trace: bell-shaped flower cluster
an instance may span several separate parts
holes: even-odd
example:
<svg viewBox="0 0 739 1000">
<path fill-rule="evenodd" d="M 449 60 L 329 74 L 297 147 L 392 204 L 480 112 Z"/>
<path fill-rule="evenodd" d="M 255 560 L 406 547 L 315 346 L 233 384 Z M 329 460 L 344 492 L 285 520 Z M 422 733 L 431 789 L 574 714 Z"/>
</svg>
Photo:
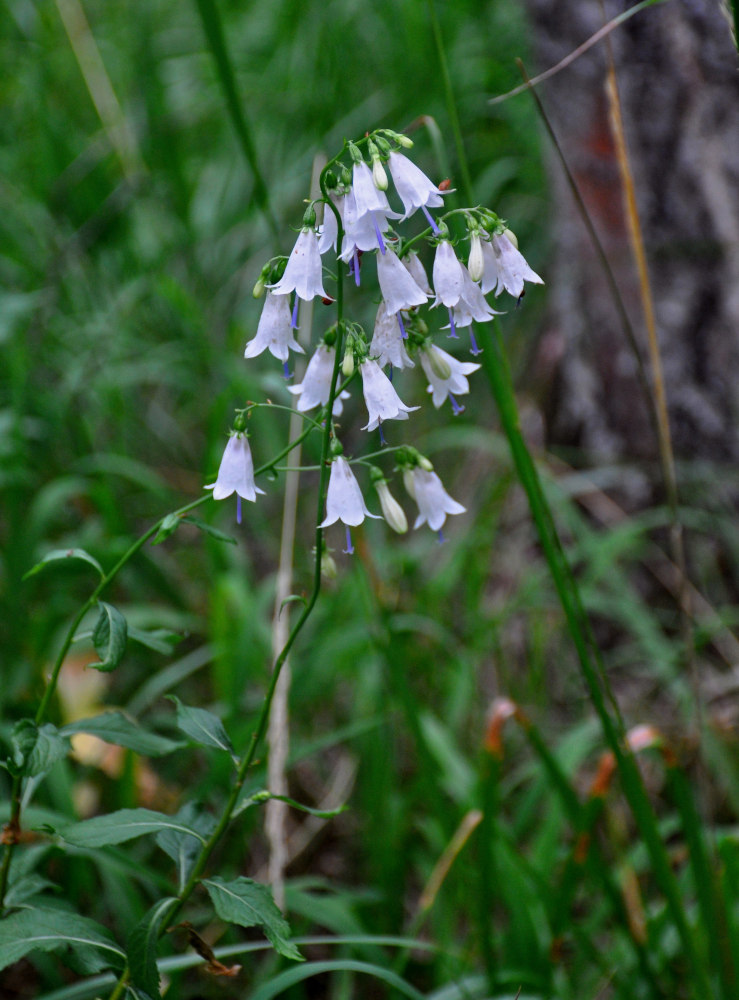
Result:
<svg viewBox="0 0 739 1000">
<path fill-rule="evenodd" d="M 412 144 L 407 137 L 383 128 L 346 146 L 321 173 L 321 197 L 310 202 L 291 253 L 265 263 L 253 294 L 267 293 L 256 331 L 246 344 L 245 357 L 250 361 L 267 350 L 287 368 L 288 352 L 311 353 L 295 384 L 286 387 L 295 398 L 295 407 L 332 446 L 330 470 L 324 466 L 322 481 L 327 483 L 324 529 L 341 520 L 347 529 L 347 551 L 353 551 L 349 529 L 376 515 L 367 510 L 356 473 L 364 460 L 344 458 L 334 422 L 360 385 L 368 416 L 361 430 L 378 433 L 418 508 L 414 528 L 425 524 L 440 533 L 448 515 L 462 514 L 466 509 L 447 493 L 430 462 L 409 446 L 386 442 L 382 425 L 394 420 L 391 438 L 398 434 L 420 404 L 418 378 L 425 376 L 425 389 L 437 411 L 448 401 L 454 416 L 464 409 L 458 399 L 470 393 L 470 377 L 481 365 L 457 357 L 461 340 L 453 353 L 439 346 L 463 328 L 469 331 L 470 353 L 480 353 L 474 325 L 488 323 L 498 314 L 486 297 L 506 292 L 519 302 L 526 283 L 542 283 L 518 249 L 516 238 L 494 212 L 478 206 L 463 209 L 449 206 L 450 182 L 435 183 L 405 154 Z M 227 446 L 212 493 L 216 500 L 236 492 L 239 498 L 255 500 L 258 492 L 242 418 Z M 298 302 L 319 299 L 328 306 L 338 302 L 339 312 L 313 348 L 297 330 Z M 374 300 L 371 337 L 359 323 L 342 313 L 349 290 L 336 285 L 350 277 L 358 287 L 361 275 Z M 406 532 L 408 522 L 384 472 L 372 466 L 371 476 L 385 521 L 396 532 Z M 371 288 L 375 268 L 366 266 L 374 256 L 379 294 Z M 415 231 L 403 232 L 407 221 L 416 216 Z M 463 258 L 459 247 L 470 244 Z"/>
</svg>

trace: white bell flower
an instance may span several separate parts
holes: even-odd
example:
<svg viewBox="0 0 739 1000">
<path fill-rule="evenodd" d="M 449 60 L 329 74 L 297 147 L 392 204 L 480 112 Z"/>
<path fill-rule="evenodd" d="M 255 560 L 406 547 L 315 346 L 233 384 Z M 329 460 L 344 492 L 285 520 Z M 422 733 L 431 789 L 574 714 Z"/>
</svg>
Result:
<svg viewBox="0 0 739 1000">
<path fill-rule="evenodd" d="M 445 490 L 437 474 L 432 471 L 427 471 L 417 466 L 412 470 L 413 496 L 419 508 L 419 513 L 414 524 L 414 530 L 426 522 L 433 531 L 440 531 L 446 519 L 447 514 L 453 515 L 466 512 L 466 508 L 449 496 Z"/>
<path fill-rule="evenodd" d="M 407 354 L 403 341 L 403 337 L 397 316 L 388 311 L 386 303 L 382 300 L 377 312 L 372 339 L 370 345 L 370 354 L 377 357 L 377 363 L 382 367 L 389 364 L 398 369 L 414 367 L 414 363 Z"/>
<path fill-rule="evenodd" d="M 491 242 L 484 241 L 482 245 L 485 266 L 481 284 L 482 292 L 486 294 L 494 288 L 496 297 L 504 289 L 518 299 L 524 291 L 524 281 L 543 284 L 543 279 L 531 269 L 523 256 L 505 233 L 493 235 Z"/>
<path fill-rule="evenodd" d="M 397 313 L 401 310 L 406 310 L 425 303 L 427 299 L 427 295 L 418 285 L 392 249 L 388 247 L 385 254 L 377 256 L 377 272 L 382 296 L 390 313 Z"/>
<path fill-rule="evenodd" d="M 205 485 L 205 489 L 213 489 L 213 499 L 220 500 L 226 498 L 236 492 L 237 496 L 237 522 L 241 524 L 241 498 L 254 502 L 257 494 L 264 494 L 263 490 L 256 486 L 255 482 L 252 457 L 246 434 L 238 431 L 230 436 L 223 454 L 215 483 Z"/>
<path fill-rule="evenodd" d="M 420 407 L 407 407 L 401 400 L 391 382 L 376 362 L 366 359 L 360 365 L 360 373 L 362 377 L 364 396 L 368 411 L 369 419 L 363 430 L 375 430 L 379 425 L 380 421 L 391 419 L 408 420 L 408 413 Z"/>
<path fill-rule="evenodd" d="M 328 403 L 333 372 L 335 355 L 335 349 L 321 342 L 311 358 L 305 371 L 302 383 L 287 387 L 290 393 L 301 396 L 296 407 L 299 412 L 306 412 L 314 408 Z M 334 400 L 333 415 L 338 417 L 341 413 L 343 408 L 342 399 L 349 398 L 349 392 L 338 392 Z"/>
<path fill-rule="evenodd" d="M 441 303 L 448 308 L 456 306 L 462 295 L 464 283 L 464 277 L 461 263 L 457 258 L 451 243 L 443 239 L 437 246 L 433 268 L 433 284 L 436 296 L 433 306 L 437 306 Z"/>
<path fill-rule="evenodd" d="M 270 287 L 275 295 L 286 295 L 294 290 L 299 298 L 310 302 L 315 296 L 329 298 L 323 287 L 321 257 L 319 249 L 319 238 L 314 228 L 304 227 L 300 232 L 281 279 Z"/>
<path fill-rule="evenodd" d="M 386 480 L 380 479 L 374 483 L 380 502 L 382 512 L 385 519 L 391 529 L 399 534 L 403 534 L 408 531 L 408 526 L 406 517 L 402 507 L 392 494 Z"/>
<path fill-rule="evenodd" d="M 365 517 L 380 519 L 380 515 L 374 515 L 366 508 L 360 488 L 349 464 L 342 456 L 334 457 L 332 462 L 326 500 L 326 516 L 320 527 L 325 528 L 340 520 L 347 526 L 356 526 L 363 522 Z"/>
<path fill-rule="evenodd" d="M 256 357 L 266 349 L 276 358 L 284 362 L 288 359 L 289 349 L 304 354 L 304 349 L 294 338 L 290 310 L 287 295 L 276 295 L 268 290 L 255 337 L 247 343 L 244 355 L 245 359 Z"/>
<path fill-rule="evenodd" d="M 407 218 L 419 208 L 438 207 L 443 205 L 442 192 L 414 163 L 402 154 L 395 152 L 389 154 L 388 165 L 396 190 L 403 203 L 405 213 L 403 217 Z"/>
<path fill-rule="evenodd" d="M 335 213 L 328 204 L 324 204 L 323 225 L 318 229 L 319 239 L 319 253 L 322 255 L 330 249 L 336 249 L 338 234 L 338 227 Z M 329 198 L 338 211 L 344 226 L 344 210 L 346 195 L 329 192 Z"/>
<path fill-rule="evenodd" d="M 439 408 L 448 397 L 455 413 L 460 412 L 461 408 L 456 402 L 455 395 L 469 394 L 469 383 L 466 376 L 482 367 L 478 363 L 462 362 L 435 345 L 428 345 L 420 350 L 419 354 L 422 367 L 429 381 L 428 392 L 432 394 L 433 407 Z"/>
<path fill-rule="evenodd" d="M 411 275 L 418 286 L 429 296 L 433 295 L 425 270 L 416 252 L 412 251 L 402 258 L 402 262 Z"/>
</svg>

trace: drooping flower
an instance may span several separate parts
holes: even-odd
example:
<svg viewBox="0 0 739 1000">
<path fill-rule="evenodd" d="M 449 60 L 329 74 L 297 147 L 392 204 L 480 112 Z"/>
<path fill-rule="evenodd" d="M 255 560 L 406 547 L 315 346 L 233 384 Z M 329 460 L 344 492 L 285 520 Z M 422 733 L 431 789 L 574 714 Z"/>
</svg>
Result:
<svg viewBox="0 0 739 1000">
<path fill-rule="evenodd" d="M 421 365 L 429 381 L 428 392 L 432 394 L 432 401 L 435 408 L 439 408 L 449 396 L 453 406 L 457 406 L 453 395 L 461 395 L 469 393 L 469 383 L 466 376 L 479 369 L 479 364 L 467 362 L 461 362 L 435 345 L 428 344 L 419 351 Z"/>
<path fill-rule="evenodd" d="M 206 485 L 205 489 L 213 489 L 213 498 L 217 500 L 226 498 L 236 491 L 237 497 L 237 521 L 241 524 L 241 498 L 254 502 L 257 494 L 264 494 L 263 490 L 256 486 L 255 482 L 252 457 L 246 434 L 242 432 L 237 432 L 230 436 L 223 454 L 215 483 Z"/>
<path fill-rule="evenodd" d="M 325 203 L 324 208 L 323 225 L 318 229 L 319 239 L 319 253 L 322 255 L 330 249 L 336 249 L 338 234 L 338 227 L 335 213 L 329 205 Z M 332 191 L 328 193 L 332 202 L 337 209 L 342 220 L 343 225 L 346 196 L 345 192 L 337 193 Z"/>
<path fill-rule="evenodd" d="M 449 496 L 445 490 L 437 474 L 432 471 L 427 471 L 417 466 L 412 471 L 413 497 L 419 508 L 419 513 L 414 524 L 414 530 L 426 522 L 433 531 L 439 531 L 445 522 L 447 514 L 453 515 L 466 512 L 466 508 Z"/>
<path fill-rule="evenodd" d="M 319 527 L 324 528 L 340 520 L 347 526 L 356 526 L 363 522 L 365 517 L 380 519 L 380 515 L 374 515 L 366 508 L 360 488 L 349 464 L 342 456 L 336 456 L 332 462 L 326 501 L 326 517 Z"/>
<path fill-rule="evenodd" d="M 352 174 L 352 188 L 355 200 L 357 214 L 360 218 L 366 214 L 374 212 L 382 213 L 397 218 L 397 214 L 392 211 L 384 191 L 379 189 L 375 184 L 372 171 L 365 162 L 354 162 Z"/>
<path fill-rule="evenodd" d="M 504 289 L 518 299 L 524 291 L 524 281 L 543 284 L 543 279 L 531 269 L 523 256 L 505 232 L 493 235 L 491 241 L 484 241 L 482 245 L 485 267 L 481 284 L 482 292 L 486 294 L 494 288 L 496 297 Z"/>
<path fill-rule="evenodd" d="M 405 213 L 403 217 L 407 218 L 419 208 L 438 207 L 443 205 L 442 193 L 416 165 L 401 153 L 391 152 L 389 155 L 388 164 L 396 190 L 403 203 Z"/>
<path fill-rule="evenodd" d="M 398 369 L 414 367 L 414 363 L 406 352 L 400 327 L 397 321 L 397 316 L 388 311 L 386 303 L 382 300 L 377 312 L 372 339 L 370 345 L 370 354 L 377 357 L 377 363 L 382 367 L 389 364 Z"/>
<path fill-rule="evenodd" d="M 289 392 L 300 396 L 297 405 L 297 411 L 306 412 L 320 405 L 327 405 L 329 397 L 335 357 L 335 348 L 321 342 L 310 360 L 306 369 L 302 383 L 287 387 Z M 341 413 L 343 406 L 342 399 L 349 398 L 349 392 L 338 392 L 334 400 L 333 415 L 338 417 Z"/>
<path fill-rule="evenodd" d="M 353 191 L 350 191 L 346 196 L 344 204 L 344 234 L 340 256 L 342 260 L 349 261 L 357 250 L 368 251 L 380 248 L 383 253 L 386 245 L 381 235 L 389 229 L 390 224 L 388 220 L 394 213 L 390 215 L 377 211 L 359 215 Z"/>
<path fill-rule="evenodd" d="M 414 280 L 392 249 L 388 246 L 386 254 L 377 256 L 377 273 L 381 291 L 387 307 L 388 312 L 394 314 L 402 310 L 423 304 L 427 301 L 427 296 Z"/>
<path fill-rule="evenodd" d="M 461 263 L 457 258 L 451 243 L 447 240 L 441 240 L 437 246 L 433 268 L 433 282 L 436 298 L 433 307 L 441 303 L 448 308 L 456 306 L 462 294 L 464 283 L 464 277 Z"/>
<path fill-rule="evenodd" d="M 375 430 L 379 425 L 380 421 L 391 419 L 408 420 L 408 413 L 420 407 L 407 407 L 402 401 L 388 378 L 376 362 L 366 359 L 360 365 L 360 371 L 363 382 L 363 390 L 369 416 L 368 424 L 362 430 Z"/>
<path fill-rule="evenodd" d="M 411 275 L 418 286 L 430 297 L 433 293 L 424 268 L 417 253 L 412 251 L 402 258 L 402 262 Z"/>
<path fill-rule="evenodd" d="M 502 313 L 491 308 L 478 285 L 473 281 L 465 265 L 460 265 L 462 269 L 463 281 L 462 293 L 458 303 L 450 311 L 450 325 L 444 328 L 462 328 L 471 326 L 472 322 L 488 322 L 494 315 L 498 315 Z M 474 338 L 474 333 L 470 331 L 473 346 L 472 354 L 480 353 Z"/>
<path fill-rule="evenodd" d="M 281 279 L 270 287 L 274 295 L 286 295 L 294 290 L 299 298 L 310 302 L 316 295 L 327 299 L 327 294 L 323 287 L 321 258 L 319 248 L 319 238 L 314 228 L 304 226 L 298 237 Z"/>
<path fill-rule="evenodd" d="M 276 358 L 284 362 L 287 361 L 289 349 L 304 354 L 302 346 L 294 339 L 288 297 L 284 295 L 276 295 L 268 290 L 255 337 L 247 343 L 244 355 L 246 359 L 256 357 L 266 349 Z"/>
</svg>

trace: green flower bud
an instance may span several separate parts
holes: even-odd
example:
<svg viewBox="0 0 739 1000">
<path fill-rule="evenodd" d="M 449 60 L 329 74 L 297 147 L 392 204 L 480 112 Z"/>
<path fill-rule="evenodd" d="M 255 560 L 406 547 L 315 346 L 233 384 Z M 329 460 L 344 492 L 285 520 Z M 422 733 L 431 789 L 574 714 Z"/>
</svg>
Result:
<svg viewBox="0 0 739 1000">
<path fill-rule="evenodd" d="M 504 235 L 513 245 L 518 250 L 518 241 L 516 235 L 509 229 L 505 229 L 502 235 Z"/>
<path fill-rule="evenodd" d="M 415 501 L 415 489 L 413 479 L 412 467 L 405 467 L 402 474 L 404 487 L 411 498 Z"/>
<path fill-rule="evenodd" d="M 428 458 L 422 455 L 419 455 L 418 466 L 425 471 L 429 472 L 433 471 L 433 465 Z"/>
<path fill-rule="evenodd" d="M 408 136 L 396 133 L 394 137 L 400 146 L 408 149 L 412 148 L 414 144 L 412 140 Z"/>
<path fill-rule="evenodd" d="M 333 437 L 331 441 L 330 446 L 330 452 L 332 458 L 341 456 L 343 453 L 343 447 L 337 438 Z"/>
<path fill-rule="evenodd" d="M 338 575 L 338 571 L 336 563 L 332 556 L 326 552 L 322 554 L 321 561 L 321 576 L 328 581 L 336 580 Z"/>
<path fill-rule="evenodd" d="M 246 415 L 242 412 L 238 412 L 235 417 L 233 423 L 233 429 L 238 433 L 243 433 L 246 428 Z"/>
<path fill-rule="evenodd" d="M 433 344 L 426 348 L 426 353 L 431 369 L 438 378 L 444 380 L 450 378 L 452 371 L 450 365 Z"/>
<path fill-rule="evenodd" d="M 355 367 L 353 350 L 347 346 L 342 362 L 341 370 L 345 378 L 349 378 L 354 373 Z"/>
<path fill-rule="evenodd" d="M 305 211 L 303 219 L 303 227 L 315 228 L 316 222 L 316 215 L 313 203 L 311 203 Z"/>
<path fill-rule="evenodd" d="M 484 260 L 480 236 L 478 231 L 470 232 L 470 251 L 468 261 L 468 268 L 470 276 L 474 282 L 478 281 L 482 278 L 484 270 Z"/>
<path fill-rule="evenodd" d="M 252 290 L 252 294 L 255 299 L 259 299 L 264 295 L 266 283 L 265 277 L 262 273 L 257 280 Z"/>
</svg>

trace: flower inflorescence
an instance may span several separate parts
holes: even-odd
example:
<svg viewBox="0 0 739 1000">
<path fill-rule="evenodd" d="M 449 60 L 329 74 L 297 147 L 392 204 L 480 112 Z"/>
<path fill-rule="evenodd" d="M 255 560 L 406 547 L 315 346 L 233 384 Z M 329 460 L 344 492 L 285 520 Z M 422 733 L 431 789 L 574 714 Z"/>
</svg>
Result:
<svg viewBox="0 0 739 1000">
<path fill-rule="evenodd" d="M 485 296 L 507 292 L 520 302 L 526 282 L 543 283 L 518 250 L 516 237 L 493 211 L 479 206 L 449 210 L 435 217 L 431 210 L 443 209 L 451 188 L 433 183 L 402 151 L 414 145 L 408 137 L 383 128 L 355 142 L 348 142 L 321 174 L 322 197 L 310 202 L 291 255 L 271 259 L 264 265 L 254 290 L 255 297 L 266 296 L 255 336 L 246 344 L 245 357 L 250 360 L 267 350 L 282 363 L 287 380 L 289 351 L 304 353 L 296 338 L 299 300 L 337 302 L 338 320 L 321 336 L 300 383 L 286 388 L 297 397 L 296 408 L 301 414 L 320 408 L 317 418 L 331 435 L 330 470 L 322 529 L 340 520 L 346 525 L 348 553 L 353 551 L 349 528 L 374 515 L 368 510 L 355 475 L 334 432 L 333 420 L 340 415 L 351 384 L 361 381 L 368 419 L 362 430 L 378 430 L 384 446 L 383 421 L 406 420 L 419 405 L 405 405 L 392 380 L 394 371 L 413 368 L 418 362 L 428 381 L 427 389 L 437 410 L 448 400 L 454 416 L 464 410 L 458 398 L 469 393 L 469 377 L 481 365 L 460 360 L 434 342 L 421 311 L 424 306 L 446 310 L 448 337 L 459 341 L 459 329 L 469 330 L 471 355 L 480 353 L 472 324 L 489 322 L 497 313 Z M 447 515 L 462 514 L 466 509 L 447 494 L 430 461 L 410 446 L 390 449 L 407 490 L 419 509 L 414 528 L 425 523 L 440 534 Z M 241 517 L 241 498 L 254 501 L 258 492 L 245 427 L 245 411 L 239 411 L 212 490 L 215 500 L 237 493 Z M 359 288 L 369 255 L 374 256 L 380 296 L 371 338 L 360 325 L 343 317 L 343 281 L 346 270 Z M 408 530 L 406 517 L 380 468 L 369 466 L 385 521 L 399 534 Z M 428 226 L 420 233 L 408 238 L 398 228 L 420 210 Z M 417 252 L 426 243 L 433 249 L 432 284 Z M 403 211 L 394 210 L 388 197 L 388 171 Z M 469 241 L 467 262 L 461 261 L 457 245 Z M 332 274 L 323 261 L 334 259 L 338 274 Z M 323 204 L 323 222 L 317 225 L 316 208 Z M 327 292 L 324 282 L 337 284 L 335 296 Z"/>
</svg>

